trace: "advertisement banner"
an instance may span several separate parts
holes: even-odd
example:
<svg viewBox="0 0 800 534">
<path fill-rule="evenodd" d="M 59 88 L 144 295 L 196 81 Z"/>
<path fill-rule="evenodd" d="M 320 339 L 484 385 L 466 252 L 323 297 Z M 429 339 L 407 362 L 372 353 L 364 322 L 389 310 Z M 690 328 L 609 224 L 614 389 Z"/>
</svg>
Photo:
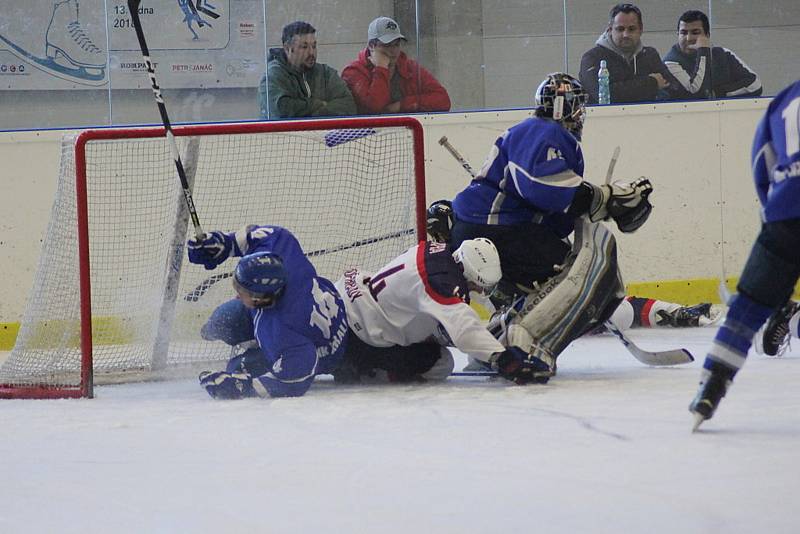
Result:
<svg viewBox="0 0 800 534">
<path fill-rule="evenodd" d="M 57 89 L 96 89 L 110 86 L 114 89 L 150 88 L 126 0 L 0 0 L 0 90 Z M 160 86 L 165 89 L 252 87 L 257 85 L 264 70 L 263 5 L 258 0 L 143 0 L 139 13 Z"/>
</svg>

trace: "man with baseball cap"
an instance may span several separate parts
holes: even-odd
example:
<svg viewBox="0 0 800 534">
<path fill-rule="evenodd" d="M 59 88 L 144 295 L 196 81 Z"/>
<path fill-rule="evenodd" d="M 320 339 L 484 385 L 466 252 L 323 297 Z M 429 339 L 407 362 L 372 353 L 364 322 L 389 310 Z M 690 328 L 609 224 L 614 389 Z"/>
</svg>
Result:
<svg viewBox="0 0 800 534">
<path fill-rule="evenodd" d="M 408 57 L 402 50 L 403 43 L 407 41 L 396 21 L 388 17 L 378 17 L 369 24 L 368 31 L 368 46 L 359 53 L 358 59 L 346 66 L 342 72 L 342 77 L 352 92 L 359 114 L 407 113 L 414 112 L 448 111 L 451 105 L 449 96 L 446 90 L 434 77 L 430 72 Z"/>
</svg>

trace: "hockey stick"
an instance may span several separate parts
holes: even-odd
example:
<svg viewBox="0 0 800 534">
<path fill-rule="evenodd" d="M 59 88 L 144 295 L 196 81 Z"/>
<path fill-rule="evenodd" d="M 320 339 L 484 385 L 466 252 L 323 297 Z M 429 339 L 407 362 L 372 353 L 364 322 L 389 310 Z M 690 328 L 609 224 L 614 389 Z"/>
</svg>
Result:
<svg viewBox="0 0 800 534">
<path fill-rule="evenodd" d="M 141 0 L 128 0 L 127 4 L 143 57 L 154 95 L 162 121 L 183 191 L 184 198 L 194 227 L 196 240 L 201 241 L 205 240 L 205 233 L 201 227 L 187 179 L 174 136 L 160 88 L 155 77 L 154 66 L 149 56 L 149 52 L 143 31 L 138 11 Z"/>
<path fill-rule="evenodd" d="M 652 352 L 646 351 L 640 348 L 634 343 L 609 321 L 605 321 L 604 326 L 620 340 L 626 348 L 636 359 L 645 364 L 653 366 L 667 366 L 691 362 L 695 359 L 687 349 L 676 349 L 664 351 Z M 444 137 L 439 141 L 474 179 L 475 174 L 470 165 L 450 143 Z M 619 146 L 615 148 L 606 176 L 606 183 L 610 182 L 613 172 L 620 150 Z"/>
<path fill-rule="evenodd" d="M 448 140 L 446 136 L 442 136 L 439 140 L 439 144 L 445 148 L 462 166 L 465 170 L 473 179 L 478 175 L 471 166 L 461 155 L 455 148 Z"/>
<path fill-rule="evenodd" d="M 610 321 L 606 321 L 604 325 L 608 331 L 615 335 L 638 361 L 651 366 L 669 366 L 688 363 L 694 361 L 694 357 L 688 350 L 684 348 L 652 352 L 643 350 L 636 345 L 621 331 Z"/>
<path fill-rule="evenodd" d="M 694 361 L 693 355 L 686 349 L 676 349 L 664 351 L 654 352 L 645 351 L 637 346 L 620 330 L 609 320 L 603 324 L 609 332 L 616 336 L 636 359 L 645 364 L 653 366 L 667 366 L 688 363 Z M 610 184 L 612 179 L 615 167 L 621 150 L 620 146 L 616 146 L 610 160 L 606 175 L 605 184 Z"/>
<path fill-rule="evenodd" d="M 728 289 L 725 276 L 723 275 L 720 280 L 718 287 L 718 294 L 721 300 L 722 304 L 729 306 L 733 297 L 735 294 Z"/>
<path fill-rule="evenodd" d="M 610 184 L 613 174 L 620 152 L 620 146 L 616 146 L 612 155 L 607 172 L 605 183 Z"/>
<path fill-rule="evenodd" d="M 415 233 L 416 229 L 411 228 L 380 236 L 368 238 L 346 244 L 336 246 L 331 248 L 321 249 L 306 253 L 305 256 L 310 258 L 330 254 L 395 238 L 401 237 Z M 209 288 L 220 281 L 231 277 L 234 272 L 226 272 L 214 275 L 208 278 L 196 287 L 184 297 L 184 301 L 195 302 L 207 292 Z"/>
</svg>

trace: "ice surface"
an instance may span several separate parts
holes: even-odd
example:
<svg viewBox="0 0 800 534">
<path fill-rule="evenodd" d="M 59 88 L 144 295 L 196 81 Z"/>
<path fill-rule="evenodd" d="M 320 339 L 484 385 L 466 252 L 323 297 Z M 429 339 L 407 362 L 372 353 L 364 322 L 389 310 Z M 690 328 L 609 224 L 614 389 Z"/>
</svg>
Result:
<svg viewBox="0 0 800 534">
<path fill-rule="evenodd" d="M 647 350 L 688 347 L 698 361 L 678 368 L 647 368 L 632 358 L 614 338 L 603 336 L 576 341 L 559 359 L 559 375 L 546 386 L 517 387 L 501 380 L 456 378 L 439 385 L 340 387 L 320 380 L 304 398 L 215 402 L 192 380 L 97 387 L 95 400 L 2 401 L 0 532 L 127 532 L 458 533 L 593 533 L 798 532 L 794 503 L 800 489 L 800 359 L 797 349 L 781 359 L 752 354 L 714 419 L 693 435 L 687 406 L 694 394 L 704 354 L 716 328 L 680 329 L 630 330 L 630 337 Z"/>
</svg>

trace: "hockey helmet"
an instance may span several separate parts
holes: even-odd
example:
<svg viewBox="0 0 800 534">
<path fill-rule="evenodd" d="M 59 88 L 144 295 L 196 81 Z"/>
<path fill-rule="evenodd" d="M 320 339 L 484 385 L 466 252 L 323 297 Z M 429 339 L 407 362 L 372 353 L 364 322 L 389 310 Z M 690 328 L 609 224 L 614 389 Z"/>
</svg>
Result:
<svg viewBox="0 0 800 534">
<path fill-rule="evenodd" d="M 281 296 L 287 283 L 288 275 L 281 258 L 277 255 L 270 252 L 258 252 L 242 257 L 234 271 L 233 282 L 234 287 L 241 296 L 249 297 L 253 308 L 270 308 L 274 306 Z"/>
<path fill-rule="evenodd" d="M 457 263 L 461 265 L 470 290 L 474 290 L 488 295 L 492 293 L 502 275 L 499 256 L 496 247 L 488 238 L 476 238 L 463 241 L 459 247 L 453 253 L 453 257 Z"/>
<path fill-rule="evenodd" d="M 452 203 L 447 200 L 438 200 L 431 204 L 428 208 L 426 212 L 427 219 L 426 220 L 427 232 L 435 242 L 446 243 L 450 240 L 451 229 L 453 225 L 453 216 Z"/>
<path fill-rule="evenodd" d="M 534 100 L 537 116 L 551 119 L 560 123 L 579 140 L 582 132 L 587 94 L 582 85 L 576 78 L 566 73 L 556 72 L 547 75 L 538 87 L 535 93 Z"/>
</svg>

